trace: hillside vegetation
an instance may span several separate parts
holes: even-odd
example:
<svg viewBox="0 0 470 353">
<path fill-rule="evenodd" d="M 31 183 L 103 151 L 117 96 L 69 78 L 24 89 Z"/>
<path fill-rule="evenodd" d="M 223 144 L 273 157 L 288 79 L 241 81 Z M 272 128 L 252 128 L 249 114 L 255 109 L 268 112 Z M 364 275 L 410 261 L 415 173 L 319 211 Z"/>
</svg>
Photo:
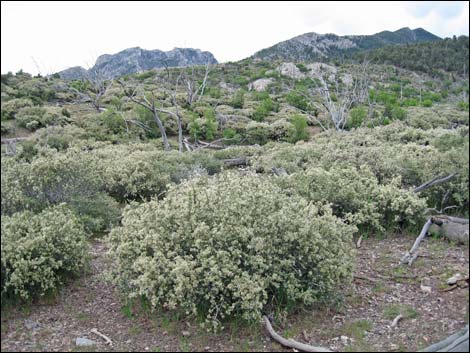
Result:
<svg viewBox="0 0 470 353">
<path fill-rule="evenodd" d="M 255 323 L 266 313 L 279 318 L 319 304 L 332 305 L 337 301 L 336 289 L 352 280 L 356 259 L 353 238 L 363 237 L 376 238 L 397 233 L 418 233 L 428 213 L 445 210 L 448 215 L 468 217 L 469 148 L 468 73 L 468 38 L 457 39 L 379 49 L 367 53 L 368 63 L 358 56 L 352 62 L 281 62 L 250 59 L 232 63 L 151 70 L 107 80 L 97 70 L 85 80 L 63 80 L 57 75 L 37 78 L 23 72 L 1 75 L 1 132 L 2 136 L 1 189 L 2 236 L 1 285 L 2 304 L 33 301 L 56 293 L 68 279 L 81 274 L 86 268 L 88 240 L 99 237 L 108 244 L 113 265 L 109 278 L 125 300 L 139 300 L 147 311 L 177 312 L 179 317 L 195 317 L 213 332 L 236 319 Z M 417 187 L 436 178 L 452 175 L 450 181 L 416 192 Z"/>
</svg>

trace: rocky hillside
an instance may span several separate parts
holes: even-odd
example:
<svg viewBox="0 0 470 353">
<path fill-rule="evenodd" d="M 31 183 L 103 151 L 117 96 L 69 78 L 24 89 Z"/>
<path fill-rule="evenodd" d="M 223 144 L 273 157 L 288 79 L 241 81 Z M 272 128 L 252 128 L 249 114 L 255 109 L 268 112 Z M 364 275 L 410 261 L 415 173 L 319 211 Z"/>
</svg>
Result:
<svg viewBox="0 0 470 353">
<path fill-rule="evenodd" d="M 211 64 L 218 63 L 213 54 L 207 51 L 202 51 L 198 49 L 186 48 L 174 48 L 173 50 L 165 52 L 160 50 L 146 50 L 139 47 L 135 47 L 126 49 L 116 54 L 105 54 L 98 57 L 95 64 L 90 70 L 86 70 L 79 66 L 70 68 L 59 72 L 60 77 L 67 80 L 79 79 L 84 77 L 90 71 L 94 72 L 99 71 L 103 78 L 109 79 L 125 75 L 163 67 L 167 65 L 171 67 Z"/>
<path fill-rule="evenodd" d="M 389 31 L 380 32 L 373 35 L 356 35 L 340 36 L 333 34 L 328 34 L 306 33 L 257 52 L 253 57 L 268 60 L 301 61 L 306 61 L 317 60 L 328 57 L 332 57 L 347 53 L 363 50 L 381 48 L 385 46 L 412 43 L 418 43 L 439 40 L 440 38 L 421 28 L 412 30 L 409 28 L 403 28 L 393 32 Z"/>
</svg>

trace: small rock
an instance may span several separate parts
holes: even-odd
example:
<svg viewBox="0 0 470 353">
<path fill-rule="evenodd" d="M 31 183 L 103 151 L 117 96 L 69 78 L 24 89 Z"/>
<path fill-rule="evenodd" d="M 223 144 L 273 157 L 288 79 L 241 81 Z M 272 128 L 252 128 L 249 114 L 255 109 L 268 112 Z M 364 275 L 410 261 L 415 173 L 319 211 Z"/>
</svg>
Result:
<svg viewBox="0 0 470 353">
<path fill-rule="evenodd" d="M 422 292 L 430 294 L 432 291 L 432 287 L 428 286 L 421 285 L 420 288 Z"/>
<path fill-rule="evenodd" d="M 459 273 L 456 274 L 448 279 L 447 282 L 448 285 L 453 285 L 457 283 L 459 281 L 463 279 L 463 276 Z"/>
<path fill-rule="evenodd" d="M 76 338 L 75 344 L 78 346 L 92 346 L 96 345 L 96 342 L 93 341 L 86 338 L 80 337 L 78 338 Z"/>
<path fill-rule="evenodd" d="M 348 345 L 349 341 L 349 337 L 345 336 L 340 336 L 341 343 L 344 345 Z"/>
<path fill-rule="evenodd" d="M 208 347 L 207 345 L 205 348 L 204 346 L 204 351 L 209 351 L 210 349 L 209 345 Z"/>
<path fill-rule="evenodd" d="M 182 335 L 186 337 L 190 336 L 190 332 L 188 331 L 183 330 L 182 333 Z"/>
<path fill-rule="evenodd" d="M 390 344 L 390 350 L 395 351 L 399 349 L 399 346 L 395 344 L 391 343 L 393 344 Z"/>
<path fill-rule="evenodd" d="M 25 320 L 25 325 L 27 329 L 35 331 L 40 329 L 41 327 L 41 326 L 38 322 L 30 320 Z"/>
</svg>

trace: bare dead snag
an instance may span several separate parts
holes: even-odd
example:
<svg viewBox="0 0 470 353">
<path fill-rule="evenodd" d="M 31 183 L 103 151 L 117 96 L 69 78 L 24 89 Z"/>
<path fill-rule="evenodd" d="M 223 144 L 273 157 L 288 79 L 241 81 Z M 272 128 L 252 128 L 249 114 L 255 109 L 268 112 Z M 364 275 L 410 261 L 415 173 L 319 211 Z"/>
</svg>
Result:
<svg viewBox="0 0 470 353">
<path fill-rule="evenodd" d="M 262 316 L 267 330 L 272 338 L 277 342 L 286 347 L 296 349 L 300 351 L 307 352 L 333 352 L 326 348 L 313 346 L 306 344 L 301 343 L 296 341 L 292 339 L 286 339 L 281 336 L 274 331 L 269 320 L 266 316 Z"/>
</svg>

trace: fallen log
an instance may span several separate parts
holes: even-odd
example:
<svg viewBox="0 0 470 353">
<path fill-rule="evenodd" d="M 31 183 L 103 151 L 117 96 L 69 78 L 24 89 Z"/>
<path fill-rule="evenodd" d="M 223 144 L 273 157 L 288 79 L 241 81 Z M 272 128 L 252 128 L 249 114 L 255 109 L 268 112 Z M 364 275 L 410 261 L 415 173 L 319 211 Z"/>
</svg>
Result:
<svg viewBox="0 0 470 353">
<path fill-rule="evenodd" d="M 443 237 L 460 244 L 469 244 L 469 219 L 440 215 L 432 217 L 433 222 L 433 226 L 430 230 L 430 232 Z"/>
<path fill-rule="evenodd" d="M 412 248 L 401 258 L 400 263 L 411 266 L 418 256 L 417 251 L 421 241 L 422 241 L 428 232 L 434 233 L 458 243 L 469 244 L 469 219 L 467 219 L 442 215 L 438 215 L 429 218 L 423 227 Z"/>
<path fill-rule="evenodd" d="M 225 159 L 223 161 L 224 166 L 228 167 L 245 166 L 248 164 L 247 158 L 245 157 L 239 157 L 241 158 Z"/>
</svg>

